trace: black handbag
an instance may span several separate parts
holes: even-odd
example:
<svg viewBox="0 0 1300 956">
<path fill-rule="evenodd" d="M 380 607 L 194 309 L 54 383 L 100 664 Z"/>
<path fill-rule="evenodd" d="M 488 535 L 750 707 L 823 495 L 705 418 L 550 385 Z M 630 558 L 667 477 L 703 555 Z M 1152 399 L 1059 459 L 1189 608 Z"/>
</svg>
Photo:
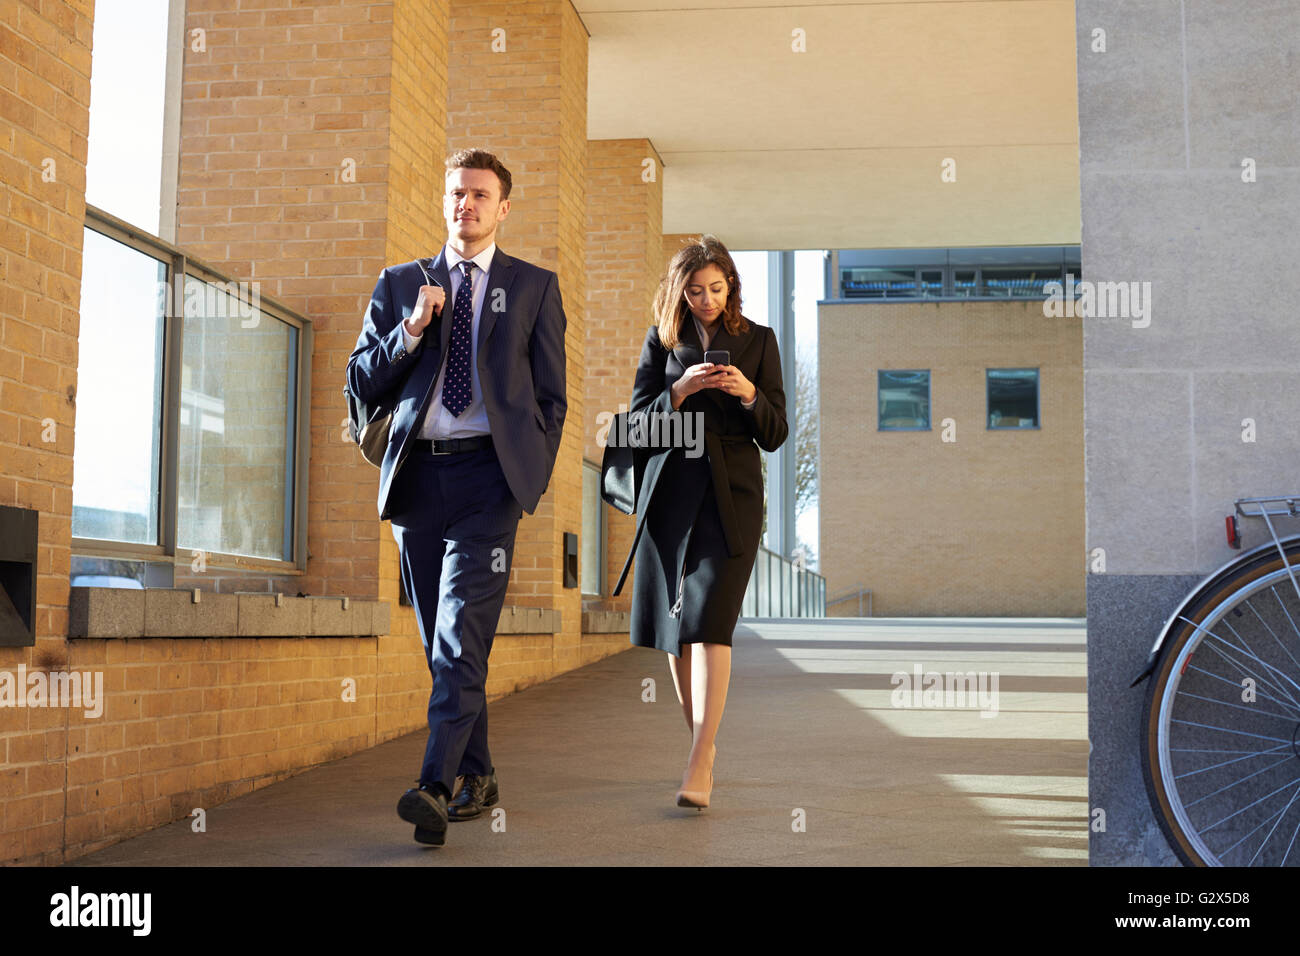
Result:
<svg viewBox="0 0 1300 956">
<path fill-rule="evenodd" d="M 620 439 L 630 434 L 627 424 L 628 412 L 620 412 L 614 416 L 607 434 L 601 468 L 601 498 L 622 513 L 630 515 L 636 512 L 637 500 L 650 450 L 632 443 L 620 444 Z"/>
</svg>

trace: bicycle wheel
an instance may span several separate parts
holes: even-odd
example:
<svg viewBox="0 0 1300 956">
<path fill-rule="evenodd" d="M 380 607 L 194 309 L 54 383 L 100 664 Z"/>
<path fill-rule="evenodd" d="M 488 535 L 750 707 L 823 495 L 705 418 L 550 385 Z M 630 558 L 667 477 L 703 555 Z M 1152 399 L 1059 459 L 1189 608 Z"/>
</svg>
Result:
<svg viewBox="0 0 1300 956">
<path fill-rule="evenodd" d="M 1201 866 L 1300 866 L 1300 600 L 1276 547 L 1269 546 L 1206 579 L 1169 627 L 1159 661 L 1150 679 L 1145 710 L 1143 770 L 1153 811 L 1172 847 L 1185 864 Z M 1300 537 L 1282 541 L 1288 563 L 1300 564 Z"/>
</svg>

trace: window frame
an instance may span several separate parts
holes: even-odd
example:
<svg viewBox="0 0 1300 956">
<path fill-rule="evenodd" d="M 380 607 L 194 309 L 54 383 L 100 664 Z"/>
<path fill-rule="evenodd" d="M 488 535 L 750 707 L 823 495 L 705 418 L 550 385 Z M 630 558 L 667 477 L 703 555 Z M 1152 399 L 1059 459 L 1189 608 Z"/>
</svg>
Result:
<svg viewBox="0 0 1300 956">
<path fill-rule="evenodd" d="M 578 588 L 581 599 L 598 599 L 607 596 L 607 530 L 608 524 L 606 510 L 610 507 L 600 494 L 602 474 L 600 464 L 585 458 L 582 462 L 584 476 L 588 468 L 594 474 L 597 500 L 596 517 L 597 527 L 594 532 L 597 537 L 598 592 L 590 592 L 583 590 L 582 556 L 584 540 L 583 536 L 587 531 L 585 524 L 580 528 L 579 541 L 579 561 Z M 584 488 L 583 497 L 583 511 L 585 516 L 585 506 L 586 496 Z"/>
<path fill-rule="evenodd" d="M 161 429 L 157 462 L 159 486 L 157 521 L 158 539 L 154 545 L 75 536 L 71 540 L 71 554 L 79 556 L 177 563 L 179 409 L 186 276 L 201 282 L 240 284 L 238 280 L 180 248 L 88 203 L 83 226 L 164 263 L 170 292 L 163 314 Z M 258 304 L 262 313 L 297 329 L 295 408 L 293 453 L 291 558 L 282 560 L 221 552 L 202 552 L 209 568 L 277 575 L 300 575 L 306 573 L 308 465 L 310 453 L 312 322 L 274 299 L 259 293 Z M 83 359 L 78 349 L 78 369 Z"/>
<path fill-rule="evenodd" d="M 1041 430 L 1043 425 L 1041 396 L 1042 388 L 1042 371 L 1041 366 L 1016 366 L 1014 367 L 986 367 L 985 374 L 986 411 L 984 416 L 986 431 L 997 432 L 1023 432 L 1037 430 Z M 990 391 L 991 377 L 990 373 L 1007 371 L 1020 372 L 1032 370 L 1035 374 L 1035 416 L 1036 424 L 1031 426 L 995 426 L 990 423 L 991 415 L 991 396 Z"/>
<path fill-rule="evenodd" d="M 918 368 L 877 368 L 877 387 L 876 391 L 877 403 L 877 432 L 927 432 L 933 430 L 932 400 L 933 373 L 931 368 L 922 369 Z M 885 426 L 881 424 L 881 375 L 887 373 L 893 374 L 900 373 L 924 373 L 926 377 L 926 396 L 927 418 L 928 424 L 924 426 Z"/>
</svg>

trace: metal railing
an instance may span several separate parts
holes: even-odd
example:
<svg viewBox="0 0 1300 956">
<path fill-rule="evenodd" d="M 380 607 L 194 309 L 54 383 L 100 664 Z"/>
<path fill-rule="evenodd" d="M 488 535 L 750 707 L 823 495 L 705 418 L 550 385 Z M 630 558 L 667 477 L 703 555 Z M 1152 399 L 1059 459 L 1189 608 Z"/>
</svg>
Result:
<svg viewBox="0 0 1300 956">
<path fill-rule="evenodd" d="M 830 607 L 843 602 L 856 599 L 858 607 L 858 617 L 872 617 L 872 591 L 859 586 L 831 599 L 827 600 L 826 607 Z M 866 600 L 865 616 L 863 612 L 863 600 L 864 596 Z"/>
<path fill-rule="evenodd" d="M 741 617 L 825 617 L 826 603 L 826 582 L 824 577 L 816 572 L 797 566 L 795 562 L 760 545 L 742 605 Z"/>
</svg>

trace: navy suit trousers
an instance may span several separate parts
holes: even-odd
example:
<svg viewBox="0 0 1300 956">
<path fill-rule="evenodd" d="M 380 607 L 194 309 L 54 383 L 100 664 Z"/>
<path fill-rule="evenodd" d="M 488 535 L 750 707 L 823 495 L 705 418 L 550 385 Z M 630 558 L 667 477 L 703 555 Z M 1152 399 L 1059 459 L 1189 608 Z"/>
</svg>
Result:
<svg viewBox="0 0 1300 956">
<path fill-rule="evenodd" d="M 403 583 L 415 610 L 433 685 L 428 707 L 429 736 L 419 782 L 425 784 L 441 783 L 451 794 L 456 775 L 486 775 L 493 769 L 488 748 L 485 688 L 488 661 L 508 583 L 517 527 L 523 509 L 510 490 L 493 446 L 472 452 L 444 455 L 412 452 L 399 471 L 393 488 L 392 531 L 399 547 Z"/>
</svg>

